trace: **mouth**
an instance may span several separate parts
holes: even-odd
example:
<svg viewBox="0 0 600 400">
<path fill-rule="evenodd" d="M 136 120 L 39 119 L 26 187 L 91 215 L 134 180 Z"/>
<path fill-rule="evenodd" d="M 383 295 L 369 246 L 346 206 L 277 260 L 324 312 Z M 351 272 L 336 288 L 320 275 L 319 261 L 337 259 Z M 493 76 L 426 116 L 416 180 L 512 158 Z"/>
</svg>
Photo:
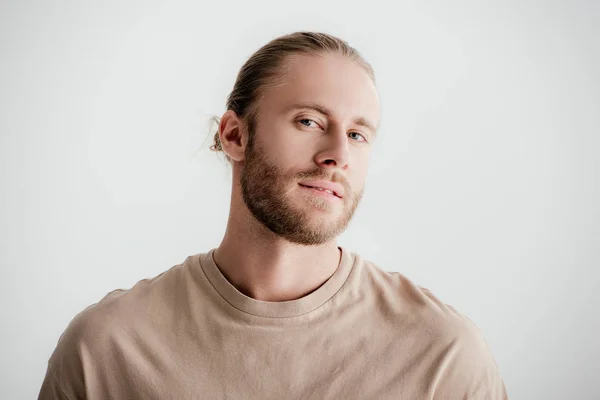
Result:
<svg viewBox="0 0 600 400">
<path fill-rule="evenodd" d="M 299 184 L 301 187 L 316 195 L 331 199 L 341 200 L 341 197 L 337 195 L 334 191 L 327 189 Z"/>
</svg>

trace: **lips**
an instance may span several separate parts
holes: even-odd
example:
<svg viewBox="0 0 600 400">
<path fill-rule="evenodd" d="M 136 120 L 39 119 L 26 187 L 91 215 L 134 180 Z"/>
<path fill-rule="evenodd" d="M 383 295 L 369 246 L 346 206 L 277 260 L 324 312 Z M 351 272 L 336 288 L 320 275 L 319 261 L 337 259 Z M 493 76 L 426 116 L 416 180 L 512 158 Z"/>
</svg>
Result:
<svg viewBox="0 0 600 400">
<path fill-rule="evenodd" d="M 343 198 L 344 192 L 344 187 L 340 184 L 329 181 L 325 181 L 310 181 L 298 183 L 302 186 L 316 189 L 320 189 L 324 191 L 331 191 L 335 196 L 339 198 Z"/>
</svg>

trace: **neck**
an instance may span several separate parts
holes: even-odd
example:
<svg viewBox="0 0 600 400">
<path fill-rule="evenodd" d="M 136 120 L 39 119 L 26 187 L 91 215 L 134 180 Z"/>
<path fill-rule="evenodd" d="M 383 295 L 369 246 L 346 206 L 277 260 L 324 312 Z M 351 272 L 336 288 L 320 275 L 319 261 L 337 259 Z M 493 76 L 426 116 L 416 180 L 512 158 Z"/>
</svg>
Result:
<svg viewBox="0 0 600 400">
<path fill-rule="evenodd" d="M 305 246 L 292 243 L 275 235 L 256 220 L 243 205 L 232 204 L 232 210 L 242 210 L 230 213 L 225 236 L 213 255 L 215 262 L 228 281 L 244 294 L 257 300 L 266 301 L 288 301 L 301 298 L 316 290 L 334 274 L 341 260 L 341 252 L 335 241 L 315 246 Z"/>
</svg>

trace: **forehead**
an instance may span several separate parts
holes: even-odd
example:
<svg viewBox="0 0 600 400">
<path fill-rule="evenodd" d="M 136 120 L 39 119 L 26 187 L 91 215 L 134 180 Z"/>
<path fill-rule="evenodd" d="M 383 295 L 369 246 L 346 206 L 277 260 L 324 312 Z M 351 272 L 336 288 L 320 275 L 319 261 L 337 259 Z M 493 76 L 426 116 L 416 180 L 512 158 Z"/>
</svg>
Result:
<svg viewBox="0 0 600 400">
<path fill-rule="evenodd" d="M 379 100 L 375 85 L 366 70 L 359 64 L 345 56 L 337 54 L 309 55 L 300 54 L 288 57 L 281 68 L 281 76 L 277 78 L 275 84 L 265 87 L 260 106 L 262 112 L 283 112 L 288 110 L 295 104 L 318 104 L 322 105 L 331 111 L 332 117 L 337 119 L 341 122 L 362 118 L 377 126 L 379 122 Z"/>
</svg>

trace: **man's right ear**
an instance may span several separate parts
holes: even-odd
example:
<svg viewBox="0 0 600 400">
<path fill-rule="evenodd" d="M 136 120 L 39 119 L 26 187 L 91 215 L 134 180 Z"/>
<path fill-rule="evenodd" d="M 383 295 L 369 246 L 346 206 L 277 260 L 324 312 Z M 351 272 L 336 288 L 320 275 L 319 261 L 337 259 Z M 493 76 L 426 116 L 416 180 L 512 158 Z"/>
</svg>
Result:
<svg viewBox="0 0 600 400">
<path fill-rule="evenodd" d="M 245 157 L 245 148 L 247 144 L 247 135 L 245 131 L 245 126 L 241 118 L 232 110 L 227 110 L 220 119 L 219 128 L 219 137 L 223 151 L 233 161 L 243 161 Z"/>
</svg>

